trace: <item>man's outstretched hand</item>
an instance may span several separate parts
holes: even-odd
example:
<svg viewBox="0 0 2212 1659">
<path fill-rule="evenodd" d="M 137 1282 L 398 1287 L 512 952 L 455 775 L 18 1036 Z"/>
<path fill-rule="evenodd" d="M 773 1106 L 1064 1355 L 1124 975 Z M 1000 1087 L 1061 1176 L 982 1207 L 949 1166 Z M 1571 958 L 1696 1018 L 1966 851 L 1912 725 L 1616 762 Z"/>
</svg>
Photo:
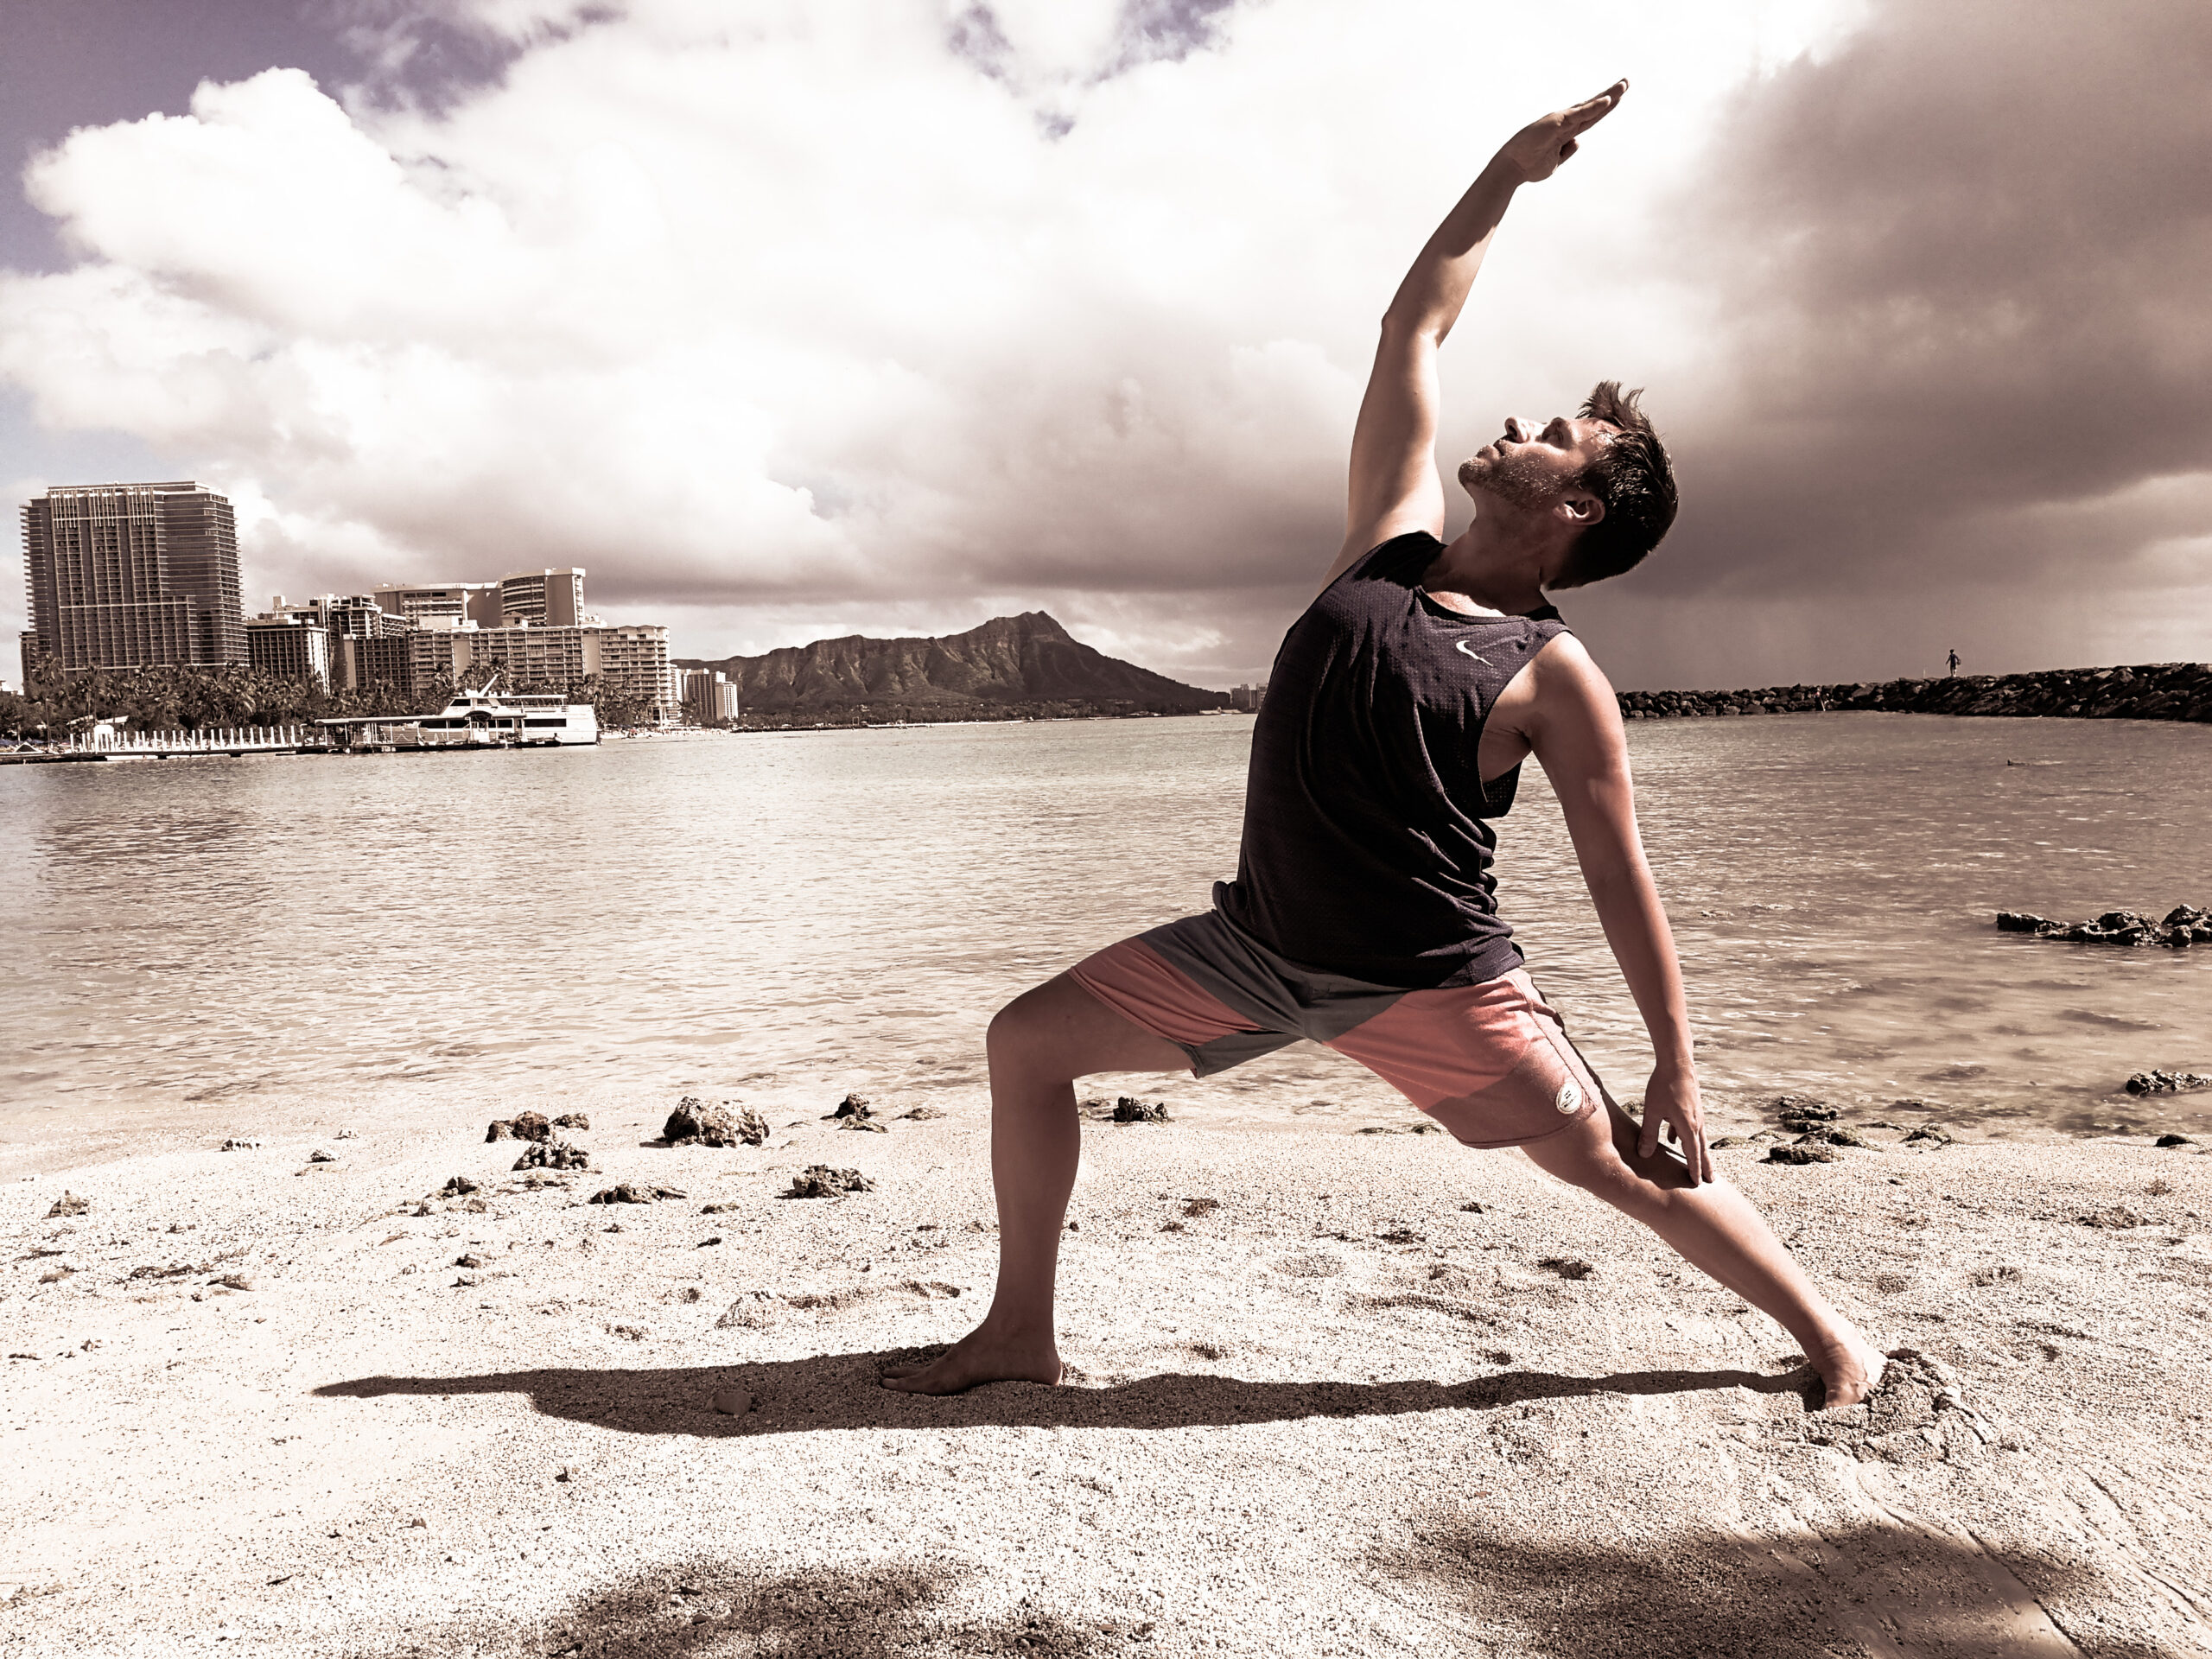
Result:
<svg viewBox="0 0 2212 1659">
<path fill-rule="evenodd" d="M 1539 118 L 1516 133 L 1499 151 L 1499 160 L 1515 171 L 1524 183 L 1548 179 L 1561 163 L 1576 153 L 1580 136 L 1608 114 L 1624 95 L 1629 85 L 1624 78 L 1588 100 Z"/>
<path fill-rule="evenodd" d="M 1645 1094 L 1638 1140 L 1639 1154 L 1649 1160 L 1661 1147 L 1662 1129 L 1670 1129 L 1693 1186 L 1713 1180 L 1713 1166 L 1701 1122 L 1701 1096 L 1694 1071 L 1671 1071 L 1663 1067 L 1655 1071 Z"/>
</svg>

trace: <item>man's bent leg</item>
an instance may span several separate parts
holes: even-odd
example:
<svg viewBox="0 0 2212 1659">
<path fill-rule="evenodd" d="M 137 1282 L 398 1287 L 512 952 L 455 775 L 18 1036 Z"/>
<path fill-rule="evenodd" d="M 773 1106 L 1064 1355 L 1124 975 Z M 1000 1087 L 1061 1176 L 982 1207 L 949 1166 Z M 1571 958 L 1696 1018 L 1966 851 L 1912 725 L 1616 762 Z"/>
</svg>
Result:
<svg viewBox="0 0 2212 1659">
<path fill-rule="evenodd" d="M 992 1020 L 988 1039 L 992 1108 L 992 1172 L 1000 1227 L 1000 1272 L 991 1307 L 978 1328 L 929 1365 L 895 1368 L 885 1374 L 886 1386 L 904 1391 L 946 1394 L 998 1379 L 1057 1382 L 1062 1372 L 1054 1338 L 1053 1298 L 1058 1244 L 1078 1162 L 1080 1130 L 1072 1083 L 1096 1072 L 1189 1071 L 1190 1062 L 1183 1049 L 1112 1012 L 1065 974 L 1014 999 Z"/>
<path fill-rule="evenodd" d="M 1883 1357 L 1823 1297 L 1745 1198 L 1722 1179 L 1692 1187 L 1679 1157 L 1664 1147 L 1649 1160 L 1638 1153 L 1639 1128 L 1585 1065 L 1576 1078 L 1556 1052 L 1543 1045 L 1559 1074 L 1539 1083 L 1554 1088 L 1570 1079 L 1598 1090 L 1606 1109 L 1522 1147 L 1540 1168 L 1589 1192 L 1651 1229 L 1688 1262 L 1787 1328 L 1826 1382 L 1829 1406 L 1854 1404 L 1879 1382 Z"/>
</svg>

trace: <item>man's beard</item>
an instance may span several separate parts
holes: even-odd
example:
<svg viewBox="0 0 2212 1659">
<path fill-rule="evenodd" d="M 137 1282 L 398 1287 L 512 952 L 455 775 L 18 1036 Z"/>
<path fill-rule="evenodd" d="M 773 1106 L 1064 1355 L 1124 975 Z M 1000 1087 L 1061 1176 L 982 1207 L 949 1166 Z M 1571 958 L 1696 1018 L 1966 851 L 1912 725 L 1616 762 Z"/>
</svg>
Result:
<svg viewBox="0 0 2212 1659">
<path fill-rule="evenodd" d="M 1474 456 L 1463 462 L 1458 473 L 1461 484 L 1471 492 L 1480 487 L 1512 505 L 1527 510 L 1548 506 L 1560 494 L 1555 480 L 1536 456 L 1516 451 L 1503 451 L 1497 460 L 1486 461 Z"/>
</svg>

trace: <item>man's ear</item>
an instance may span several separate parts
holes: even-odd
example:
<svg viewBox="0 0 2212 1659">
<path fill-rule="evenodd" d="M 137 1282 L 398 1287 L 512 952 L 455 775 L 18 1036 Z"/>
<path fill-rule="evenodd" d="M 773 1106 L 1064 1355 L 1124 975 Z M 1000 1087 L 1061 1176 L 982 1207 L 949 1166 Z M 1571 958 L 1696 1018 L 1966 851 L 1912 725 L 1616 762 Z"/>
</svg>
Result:
<svg viewBox="0 0 2212 1659">
<path fill-rule="evenodd" d="M 1605 501 L 1586 491 L 1570 491 L 1561 497 L 1554 510 L 1566 523 L 1578 530 L 1586 529 L 1602 521 L 1605 515 Z"/>
</svg>

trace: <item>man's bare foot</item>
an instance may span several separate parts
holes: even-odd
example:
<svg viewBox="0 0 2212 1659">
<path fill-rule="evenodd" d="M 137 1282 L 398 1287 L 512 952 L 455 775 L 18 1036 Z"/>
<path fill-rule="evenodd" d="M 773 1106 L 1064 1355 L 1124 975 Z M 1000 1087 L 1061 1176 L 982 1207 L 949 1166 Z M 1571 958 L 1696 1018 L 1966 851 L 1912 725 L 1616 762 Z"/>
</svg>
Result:
<svg viewBox="0 0 2212 1659">
<path fill-rule="evenodd" d="M 1813 1352 L 1808 1359 L 1825 1383 L 1826 1394 L 1821 1408 L 1830 1410 L 1858 1404 L 1879 1386 L 1886 1363 L 1885 1357 L 1853 1332 L 1832 1345 Z"/>
<path fill-rule="evenodd" d="M 889 1368 L 881 1375 L 882 1386 L 897 1391 L 935 1395 L 950 1395 L 991 1382 L 1017 1380 L 1057 1385 L 1063 1378 L 1065 1370 L 1050 1338 L 1029 1340 L 1003 1338 L 981 1326 L 931 1363 Z"/>
</svg>

